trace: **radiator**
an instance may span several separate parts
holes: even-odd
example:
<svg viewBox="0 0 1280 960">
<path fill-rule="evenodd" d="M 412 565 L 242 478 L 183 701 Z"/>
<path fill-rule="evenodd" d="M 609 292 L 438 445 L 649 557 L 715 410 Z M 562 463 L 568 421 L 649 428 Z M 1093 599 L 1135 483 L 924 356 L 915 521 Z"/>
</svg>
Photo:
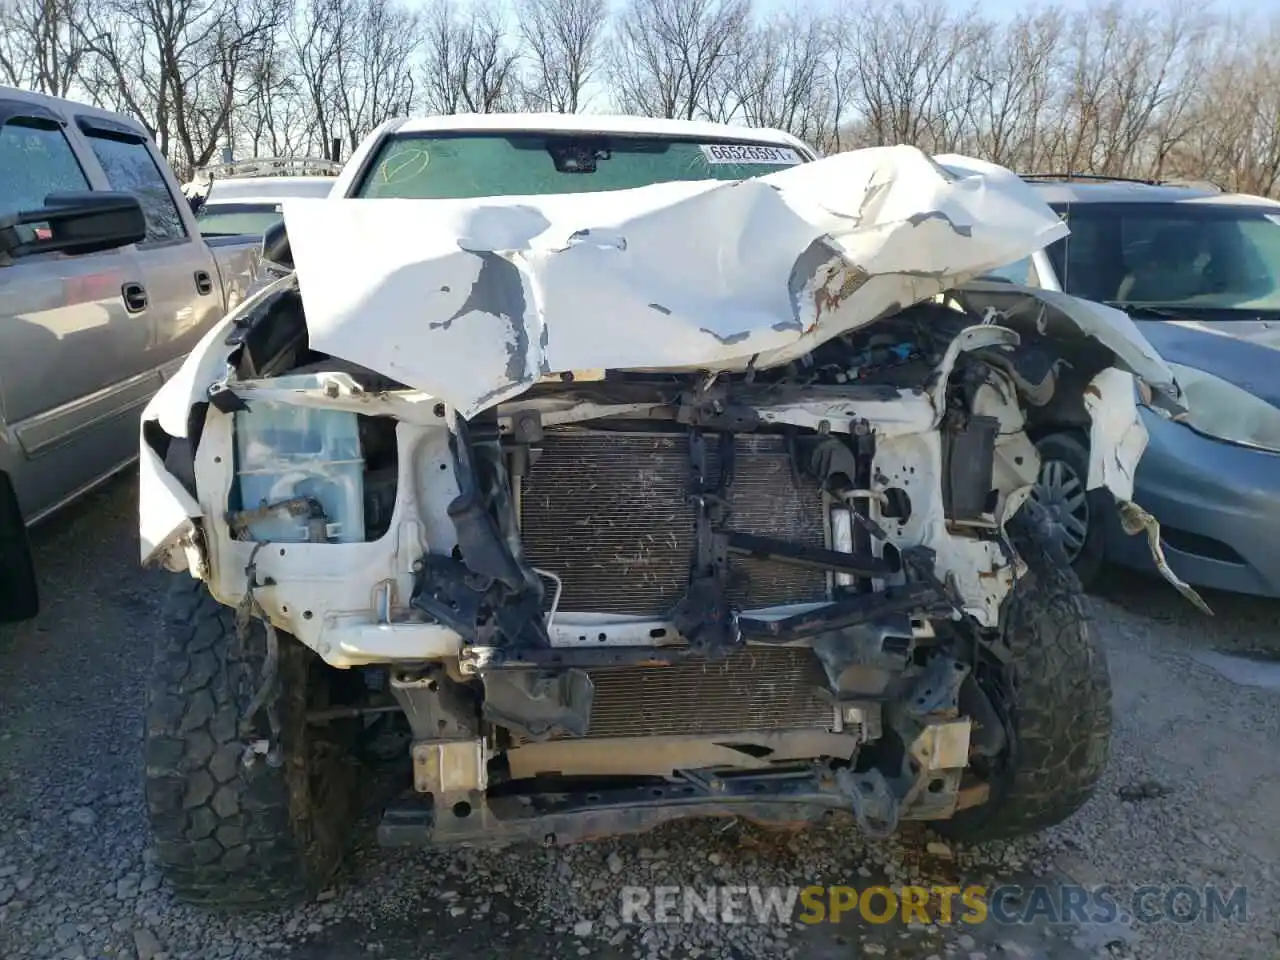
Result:
<svg viewBox="0 0 1280 960">
<path fill-rule="evenodd" d="M 825 675 L 815 654 L 807 648 L 752 646 L 717 661 L 685 661 L 662 667 L 612 666 L 587 670 L 596 686 L 587 736 L 593 738 L 731 734 L 789 729 L 833 729 L 834 705 L 819 694 L 826 689 Z"/>
<path fill-rule="evenodd" d="M 521 487 L 521 537 L 528 561 L 563 578 L 560 610 L 660 617 L 669 613 L 687 588 L 695 542 L 695 507 L 688 501 L 691 480 L 686 436 L 565 429 L 547 431 L 540 455 Z M 734 477 L 730 492 L 730 529 L 745 533 L 783 538 L 815 546 L 826 545 L 826 527 L 821 492 L 816 483 L 802 476 L 797 489 L 783 437 L 744 435 L 735 438 Z M 751 558 L 732 557 L 730 599 L 742 609 L 827 599 L 827 574 Z M 713 479 L 719 467 L 718 438 L 707 435 L 708 471 Z"/>
</svg>

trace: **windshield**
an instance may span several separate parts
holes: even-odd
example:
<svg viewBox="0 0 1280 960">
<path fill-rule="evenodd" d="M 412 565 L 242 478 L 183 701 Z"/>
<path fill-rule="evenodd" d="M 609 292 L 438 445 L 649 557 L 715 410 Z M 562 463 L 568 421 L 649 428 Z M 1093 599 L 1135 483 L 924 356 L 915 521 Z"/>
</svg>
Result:
<svg viewBox="0 0 1280 960">
<path fill-rule="evenodd" d="M 387 138 L 367 170 L 354 196 L 365 198 L 464 199 L 483 197 L 593 192 L 634 188 L 662 182 L 715 179 L 738 180 L 773 172 L 806 160 L 793 148 L 745 142 L 683 140 L 678 138 L 564 134 L 466 134 L 408 133 Z"/>
<path fill-rule="evenodd" d="M 1073 204 L 1069 211 L 1070 236 L 1051 247 L 1049 253 L 1066 291 L 1081 297 L 1130 307 L 1248 311 L 1280 309 L 1280 207 L 1151 202 L 1126 204 Z"/>
<path fill-rule="evenodd" d="M 261 234 L 282 218 L 281 206 L 276 203 L 239 203 L 229 204 L 204 205 L 195 217 L 202 236 L 212 236 L 239 234 Z"/>
</svg>

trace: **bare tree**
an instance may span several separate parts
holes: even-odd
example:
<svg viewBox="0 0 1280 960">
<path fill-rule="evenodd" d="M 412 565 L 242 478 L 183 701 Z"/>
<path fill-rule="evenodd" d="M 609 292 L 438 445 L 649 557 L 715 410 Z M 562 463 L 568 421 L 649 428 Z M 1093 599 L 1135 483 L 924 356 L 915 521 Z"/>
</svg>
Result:
<svg viewBox="0 0 1280 960">
<path fill-rule="evenodd" d="M 462 13 L 450 0 L 438 0 L 426 14 L 423 44 L 425 53 L 423 93 L 427 108 L 433 112 L 449 114 L 463 112 L 491 113 L 514 108 L 515 102 L 518 53 L 503 31 L 499 16 L 487 5 L 475 5 Z"/>
<path fill-rule="evenodd" d="M 789 12 L 777 13 L 753 30 L 733 64 L 733 69 L 721 71 L 712 77 L 709 86 L 713 90 L 711 116 L 721 120 L 741 119 L 751 125 L 784 129 L 805 140 L 822 141 L 835 129 L 827 61 L 832 39 L 825 17 L 807 8 Z"/>
<path fill-rule="evenodd" d="M 989 37 L 988 25 L 973 12 L 955 14 L 940 0 L 896 0 L 892 4 L 871 8 L 846 8 L 846 15 L 856 19 L 850 29 L 856 39 L 857 53 L 853 60 L 853 98 L 862 116 L 867 137 L 875 144 L 909 143 L 928 149 L 949 147 L 960 117 L 969 114 L 982 86 L 969 70 L 968 56 Z"/>
<path fill-rule="evenodd" d="M 347 24 L 353 42 L 339 46 L 336 52 L 337 84 L 336 98 L 350 152 L 372 128 L 392 117 L 407 114 L 414 95 L 413 58 L 420 45 L 420 23 L 416 14 L 392 5 L 388 0 L 354 0 Z"/>
<path fill-rule="evenodd" d="M 1215 38 L 1215 22 L 1213 17 L 1182 2 L 1166 10 L 1165 16 L 1152 18 L 1153 40 L 1144 64 L 1149 91 L 1145 99 L 1151 108 L 1141 130 L 1134 130 L 1131 136 L 1133 158 L 1130 165 L 1135 170 L 1143 168 L 1150 176 L 1158 178 L 1164 175 L 1176 148 L 1202 119 L 1196 113 L 1200 100 L 1200 79 L 1208 66 Z"/>
<path fill-rule="evenodd" d="M 525 89 L 526 102 L 534 108 L 564 113 L 576 113 L 585 105 L 585 89 L 597 70 L 607 18 L 606 0 L 520 0 L 517 11 L 520 32 L 531 67 Z"/>
<path fill-rule="evenodd" d="M 301 87 L 310 111 L 310 124 L 320 142 L 322 152 L 327 158 L 340 123 L 333 90 L 341 81 L 338 65 L 338 51 L 350 41 L 344 0 L 301 0 L 301 4 L 289 25 L 288 36 Z"/>
<path fill-rule="evenodd" d="M 285 11 L 280 0 L 99 0 L 76 27 L 89 57 L 89 68 L 80 79 L 95 100 L 135 114 L 153 131 L 159 145 L 181 173 L 208 162 L 230 130 L 233 108 L 244 99 L 248 70 L 283 20 Z"/>
<path fill-rule="evenodd" d="M 743 55 L 750 11 L 749 0 L 631 0 L 619 19 L 613 51 L 615 95 L 624 109 L 653 116 L 691 119 L 707 111 L 709 96 L 721 71 Z"/>
<path fill-rule="evenodd" d="M 1171 154 L 1170 164 L 1179 176 L 1210 179 L 1227 189 L 1272 196 L 1280 192 L 1280 74 L 1280 54 L 1276 45 L 1280 38 L 1280 17 L 1273 17 L 1268 24 L 1251 17 L 1244 20 L 1227 20 L 1207 69 L 1196 79 L 1199 95 L 1186 136 Z"/>
<path fill-rule="evenodd" d="M 857 88 L 857 66 L 859 59 L 856 31 L 851 17 L 831 16 L 825 22 L 828 48 L 826 77 L 831 109 L 830 128 L 825 139 L 819 145 L 825 152 L 839 152 L 851 147 L 860 140 L 852 114 L 854 110 L 854 93 Z"/>
<path fill-rule="evenodd" d="M 1001 33 L 994 33 L 978 52 L 973 65 L 973 76 L 981 89 L 970 105 L 961 147 L 1002 165 L 1018 166 L 1029 172 L 1041 165 L 1044 149 L 1040 133 L 1054 96 L 1056 60 L 1055 51 L 1060 45 L 1065 22 L 1062 13 L 1056 7 L 1018 14 Z"/>
<path fill-rule="evenodd" d="M 299 153 L 310 154 L 314 151 L 317 139 L 316 126 L 309 104 L 300 65 L 289 46 L 289 35 L 282 30 L 274 34 L 246 68 L 246 92 L 243 100 L 234 111 L 232 135 L 235 141 L 246 145 L 253 155 L 287 156 Z"/>
<path fill-rule="evenodd" d="M 5 0 L 0 6 L 0 78 L 10 85 L 29 88 L 55 96 L 66 97 L 72 92 L 82 67 L 85 51 L 84 45 L 74 26 L 82 11 L 82 0 Z"/>
<path fill-rule="evenodd" d="M 516 86 L 516 70 L 519 54 L 504 32 L 499 15 L 492 7 L 484 5 L 473 7 L 467 22 L 467 33 L 469 37 L 469 55 L 464 61 L 462 88 L 467 109 L 472 112 L 487 113 L 513 109 Z"/>
<path fill-rule="evenodd" d="M 1191 91 L 1186 78 L 1177 68 L 1190 34 L 1177 7 L 1158 13 L 1110 2 L 1093 6 L 1071 16 L 1059 44 L 1056 80 L 1060 95 L 1054 107 L 1039 119 L 1048 157 L 1064 171 L 1115 174 L 1142 166 L 1142 154 L 1155 123 L 1172 108 L 1176 117 L 1179 97 Z"/>
<path fill-rule="evenodd" d="M 461 80 L 464 73 L 464 63 L 469 54 L 469 37 L 451 0 L 437 0 L 426 14 L 423 39 L 425 56 L 423 86 L 426 105 L 431 112 L 443 114 L 455 114 L 463 111 Z"/>
<path fill-rule="evenodd" d="M 254 152 L 311 152 L 343 141 L 345 152 L 383 119 L 417 109 L 448 113 L 527 109 L 580 112 L 594 95 L 623 112 L 782 127 L 827 151 L 876 144 L 912 143 L 930 151 L 959 150 L 1017 169 L 1212 180 L 1246 192 L 1280 194 L 1280 16 L 1224 15 L 1191 0 L 1160 6 L 1098 0 L 1069 8 L 1056 0 L 997 22 L 947 0 L 890 0 L 838 6 L 827 0 L 803 0 L 754 22 L 749 0 L 626 0 L 612 15 L 606 0 L 514 0 L 515 28 L 509 32 L 491 0 L 365 0 L 0 0 L 0 82 L 92 101 L 140 117 L 179 171 L 207 161 L 225 141 Z"/>
</svg>

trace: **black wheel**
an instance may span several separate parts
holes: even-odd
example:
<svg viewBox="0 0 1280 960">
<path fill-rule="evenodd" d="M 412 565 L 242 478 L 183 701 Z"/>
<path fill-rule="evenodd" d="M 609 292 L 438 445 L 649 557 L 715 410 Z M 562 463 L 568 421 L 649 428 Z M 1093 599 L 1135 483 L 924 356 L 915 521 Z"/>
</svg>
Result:
<svg viewBox="0 0 1280 960">
<path fill-rule="evenodd" d="M 959 811 L 953 820 L 938 823 L 939 832 L 959 840 L 1007 839 L 1037 832 L 1067 820 L 1091 797 L 1109 759 L 1112 721 L 1111 683 L 1105 655 L 1095 641 L 1078 582 L 1048 530 L 1049 523 L 1035 503 L 1028 503 L 1007 525 L 1014 544 L 1028 568 L 1005 603 L 998 643 L 1006 654 L 1007 666 L 994 657 L 980 661 L 974 674 L 1004 723 L 1008 740 L 1005 751 L 991 760 L 975 759 L 972 772 L 991 789 L 987 803 Z"/>
<path fill-rule="evenodd" d="M 1105 561 L 1105 512 L 1111 505 L 1111 495 L 1105 490 L 1088 491 L 1089 453 L 1086 445 L 1073 433 L 1061 432 L 1045 436 L 1036 444 L 1041 460 L 1039 478 L 1031 497 L 1049 513 L 1055 534 L 1061 542 L 1064 553 L 1084 588 L 1088 591 L 1096 582 Z"/>
<path fill-rule="evenodd" d="M 11 482 L 6 474 L 0 472 L 0 622 L 14 622 L 31 619 L 39 613 L 38 584 L 26 529 Z"/>
<path fill-rule="evenodd" d="M 318 892 L 333 876 L 340 864 L 352 811 L 353 761 L 342 743 L 327 738 L 324 727 L 307 725 L 306 712 L 315 699 L 324 700 L 331 668 L 293 637 L 279 633 L 276 680 L 250 731 L 241 731 L 240 720 L 258 692 L 268 650 L 262 623 L 254 621 L 245 652 L 238 649 L 234 611 L 214 601 L 203 584 L 184 573 L 175 576 L 148 694 L 145 742 L 146 794 L 158 861 L 178 896 L 189 902 L 216 907 L 256 906 L 299 900 Z M 272 743 L 267 713 L 275 709 L 280 731 L 277 754 L 272 758 L 246 750 L 250 742 Z"/>
</svg>

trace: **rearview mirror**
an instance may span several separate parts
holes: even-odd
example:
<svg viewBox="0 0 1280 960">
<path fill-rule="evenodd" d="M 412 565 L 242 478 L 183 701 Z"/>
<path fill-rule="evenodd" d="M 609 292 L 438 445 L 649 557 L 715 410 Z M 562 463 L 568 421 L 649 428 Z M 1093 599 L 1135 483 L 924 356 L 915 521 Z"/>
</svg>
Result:
<svg viewBox="0 0 1280 960">
<path fill-rule="evenodd" d="M 13 258 L 54 251 L 70 254 L 82 254 L 111 249 L 142 241 L 146 235 L 146 220 L 138 199 L 133 194 L 110 192 L 78 192 L 46 196 L 45 207 L 0 217 L 0 254 Z"/>
<path fill-rule="evenodd" d="M 284 220 L 282 219 L 275 222 L 264 231 L 262 240 L 261 253 L 262 260 L 278 271 L 291 272 L 294 268 L 290 244 Z"/>
</svg>

